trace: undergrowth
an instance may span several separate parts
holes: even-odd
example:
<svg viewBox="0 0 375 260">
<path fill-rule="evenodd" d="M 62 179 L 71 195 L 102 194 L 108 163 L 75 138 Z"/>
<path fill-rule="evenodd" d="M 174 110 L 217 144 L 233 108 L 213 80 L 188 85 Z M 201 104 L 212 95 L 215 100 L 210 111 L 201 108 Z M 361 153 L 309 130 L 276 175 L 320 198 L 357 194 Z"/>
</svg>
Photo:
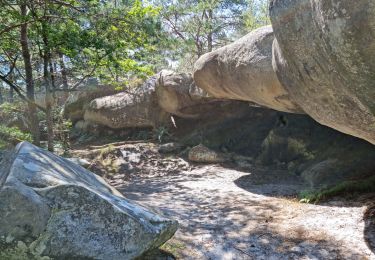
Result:
<svg viewBox="0 0 375 260">
<path fill-rule="evenodd" d="M 335 196 L 347 194 L 375 192 L 375 174 L 374 176 L 364 179 L 365 180 L 347 181 L 343 182 L 333 187 L 319 190 L 320 191 L 307 191 L 301 192 L 299 196 L 300 198 L 300 202 L 307 203 L 317 203 L 321 201 Z"/>
<path fill-rule="evenodd" d="M 4 148 L 10 144 L 15 144 L 22 141 L 27 141 L 32 142 L 32 138 L 30 133 L 26 133 L 21 131 L 19 128 L 15 127 L 7 127 L 3 125 L 0 125 L 0 148 Z"/>
</svg>

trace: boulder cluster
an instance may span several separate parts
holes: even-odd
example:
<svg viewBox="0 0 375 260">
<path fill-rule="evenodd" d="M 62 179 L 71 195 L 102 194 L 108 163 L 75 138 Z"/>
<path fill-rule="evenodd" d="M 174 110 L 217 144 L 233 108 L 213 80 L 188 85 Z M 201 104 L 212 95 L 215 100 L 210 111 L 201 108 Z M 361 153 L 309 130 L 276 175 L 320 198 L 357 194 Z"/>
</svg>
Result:
<svg viewBox="0 0 375 260">
<path fill-rule="evenodd" d="M 193 74 L 163 70 L 138 87 L 121 91 L 101 86 L 71 94 L 65 105 L 64 115 L 74 123 L 76 129 L 82 130 L 97 125 L 112 129 L 151 128 L 173 125 L 176 130 L 175 137 L 181 137 L 181 142 L 191 147 L 200 143 L 188 152 L 190 161 L 220 163 L 227 162 L 227 152 L 244 153 L 250 157 L 232 156 L 246 166 L 251 162 L 276 165 L 301 176 L 313 186 L 320 188 L 322 184 L 333 185 L 339 180 L 351 180 L 373 174 L 375 167 L 375 62 L 375 0 L 271 0 L 269 9 L 272 26 L 266 26 L 253 31 L 233 43 L 201 56 L 195 64 Z M 51 259 L 133 259 L 165 243 L 177 231 L 177 222 L 167 219 L 128 200 L 97 176 L 71 161 L 54 155 L 27 143 L 21 143 L 2 165 L 0 173 L 0 259 Z M 166 153 L 181 149 L 179 145 L 169 144 L 160 148 L 160 152 Z"/>
<path fill-rule="evenodd" d="M 348 0 L 317 1 L 303 0 L 271 0 L 270 5 L 270 16 L 272 25 L 254 31 L 234 43 L 202 56 L 195 64 L 194 78 L 197 85 L 215 97 L 252 101 L 260 105 L 281 111 L 296 113 L 306 113 L 318 122 L 344 133 L 361 138 L 375 145 L 375 17 L 375 3 L 371 0 L 346 1 Z"/>
<path fill-rule="evenodd" d="M 337 0 L 330 1 L 288 0 L 274 0 L 269 3 L 272 26 L 266 26 L 253 31 L 233 43 L 201 56 L 195 64 L 193 75 L 163 70 L 139 88 L 108 97 L 101 89 L 88 99 L 86 95 L 66 104 L 66 115 L 75 121 L 84 120 L 114 128 L 139 127 L 154 127 L 169 121 L 167 113 L 183 118 L 198 118 L 207 113 L 201 105 L 229 100 L 245 101 L 282 112 L 306 114 L 321 124 L 375 144 L 375 43 L 373 39 L 375 35 L 375 4 L 370 0 L 349 1 Z"/>
</svg>

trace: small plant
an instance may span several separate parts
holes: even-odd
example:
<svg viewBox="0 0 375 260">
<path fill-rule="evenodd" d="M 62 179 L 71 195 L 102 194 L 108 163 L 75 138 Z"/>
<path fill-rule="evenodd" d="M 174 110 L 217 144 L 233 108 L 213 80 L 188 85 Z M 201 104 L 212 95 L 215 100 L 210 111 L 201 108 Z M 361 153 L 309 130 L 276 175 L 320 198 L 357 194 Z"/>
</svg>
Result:
<svg viewBox="0 0 375 260">
<path fill-rule="evenodd" d="M 103 159 L 104 157 L 114 151 L 115 151 L 116 148 L 111 144 L 107 146 L 108 147 L 101 148 L 99 156 L 99 158 Z"/>
<path fill-rule="evenodd" d="M 25 111 L 25 108 L 23 104 L 18 102 L 16 103 L 7 103 L 7 102 L 0 105 L 1 114 L 7 114 L 23 112 Z"/>
<path fill-rule="evenodd" d="M 316 203 L 323 200 L 339 195 L 343 194 L 364 193 L 371 192 L 375 192 L 375 176 L 372 176 L 363 180 L 351 181 L 346 181 L 339 184 L 333 187 L 319 190 L 320 191 L 304 191 L 299 194 L 301 204 L 302 203 Z"/>
<path fill-rule="evenodd" d="M 161 126 L 157 128 L 154 131 L 154 135 L 155 139 L 156 139 L 161 143 L 166 139 L 164 138 L 171 137 L 171 133 L 170 135 L 168 128 L 164 126 Z"/>
<path fill-rule="evenodd" d="M 32 137 L 30 133 L 26 133 L 21 131 L 19 128 L 15 127 L 7 127 L 3 125 L 0 125 L 0 138 L 1 142 L 0 143 L 0 147 L 4 148 L 6 146 L 11 144 L 15 144 L 19 142 L 25 141 L 32 142 Z"/>
</svg>

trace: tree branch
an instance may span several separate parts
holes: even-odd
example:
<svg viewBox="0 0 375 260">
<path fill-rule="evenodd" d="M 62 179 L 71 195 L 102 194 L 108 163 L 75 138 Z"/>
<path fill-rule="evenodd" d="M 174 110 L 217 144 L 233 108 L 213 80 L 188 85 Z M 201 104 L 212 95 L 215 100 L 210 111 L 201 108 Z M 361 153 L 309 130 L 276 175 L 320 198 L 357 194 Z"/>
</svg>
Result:
<svg viewBox="0 0 375 260">
<path fill-rule="evenodd" d="M 47 111 L 42 107 L 28 99 L 22 92 L 25 92 L 19 86 L 8 80 L 5 76 L 0 74 L 0 80 L 1 80 L 7 84 L 10 87 L 18 94 L 21 99 L 29 103 L 33 104 L 42 111 L 45 112 Z"/>
</svg>

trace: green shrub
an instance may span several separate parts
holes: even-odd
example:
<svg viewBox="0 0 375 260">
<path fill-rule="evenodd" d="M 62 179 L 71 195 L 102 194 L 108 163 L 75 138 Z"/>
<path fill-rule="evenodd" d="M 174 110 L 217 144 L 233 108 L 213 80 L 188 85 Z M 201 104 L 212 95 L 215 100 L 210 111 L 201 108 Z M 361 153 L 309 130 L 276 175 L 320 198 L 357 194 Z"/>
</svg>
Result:
<svg viewBox="0 0 375 260">
<path fill-rule="evenodd" d="M 171 137 L 171 133 L 170 133 L 168 128 L 164 126 L 161 126 L 155 129 L 153 134 L 155 139 L 156 139 L 161 143 L 163 142 L 170 137 Z"/>
<path fill-rule="evenodd" d="M 26 133 L 21 131 L 19 128 L 15 127 L 7 127 L 3 125 L 0 125 L 0 147 L 3 148 L 11 144 L 15 144 L 22 141 L 27 141 L 32 142 L 32 137 L 30 133 Z"/>
</svg>

